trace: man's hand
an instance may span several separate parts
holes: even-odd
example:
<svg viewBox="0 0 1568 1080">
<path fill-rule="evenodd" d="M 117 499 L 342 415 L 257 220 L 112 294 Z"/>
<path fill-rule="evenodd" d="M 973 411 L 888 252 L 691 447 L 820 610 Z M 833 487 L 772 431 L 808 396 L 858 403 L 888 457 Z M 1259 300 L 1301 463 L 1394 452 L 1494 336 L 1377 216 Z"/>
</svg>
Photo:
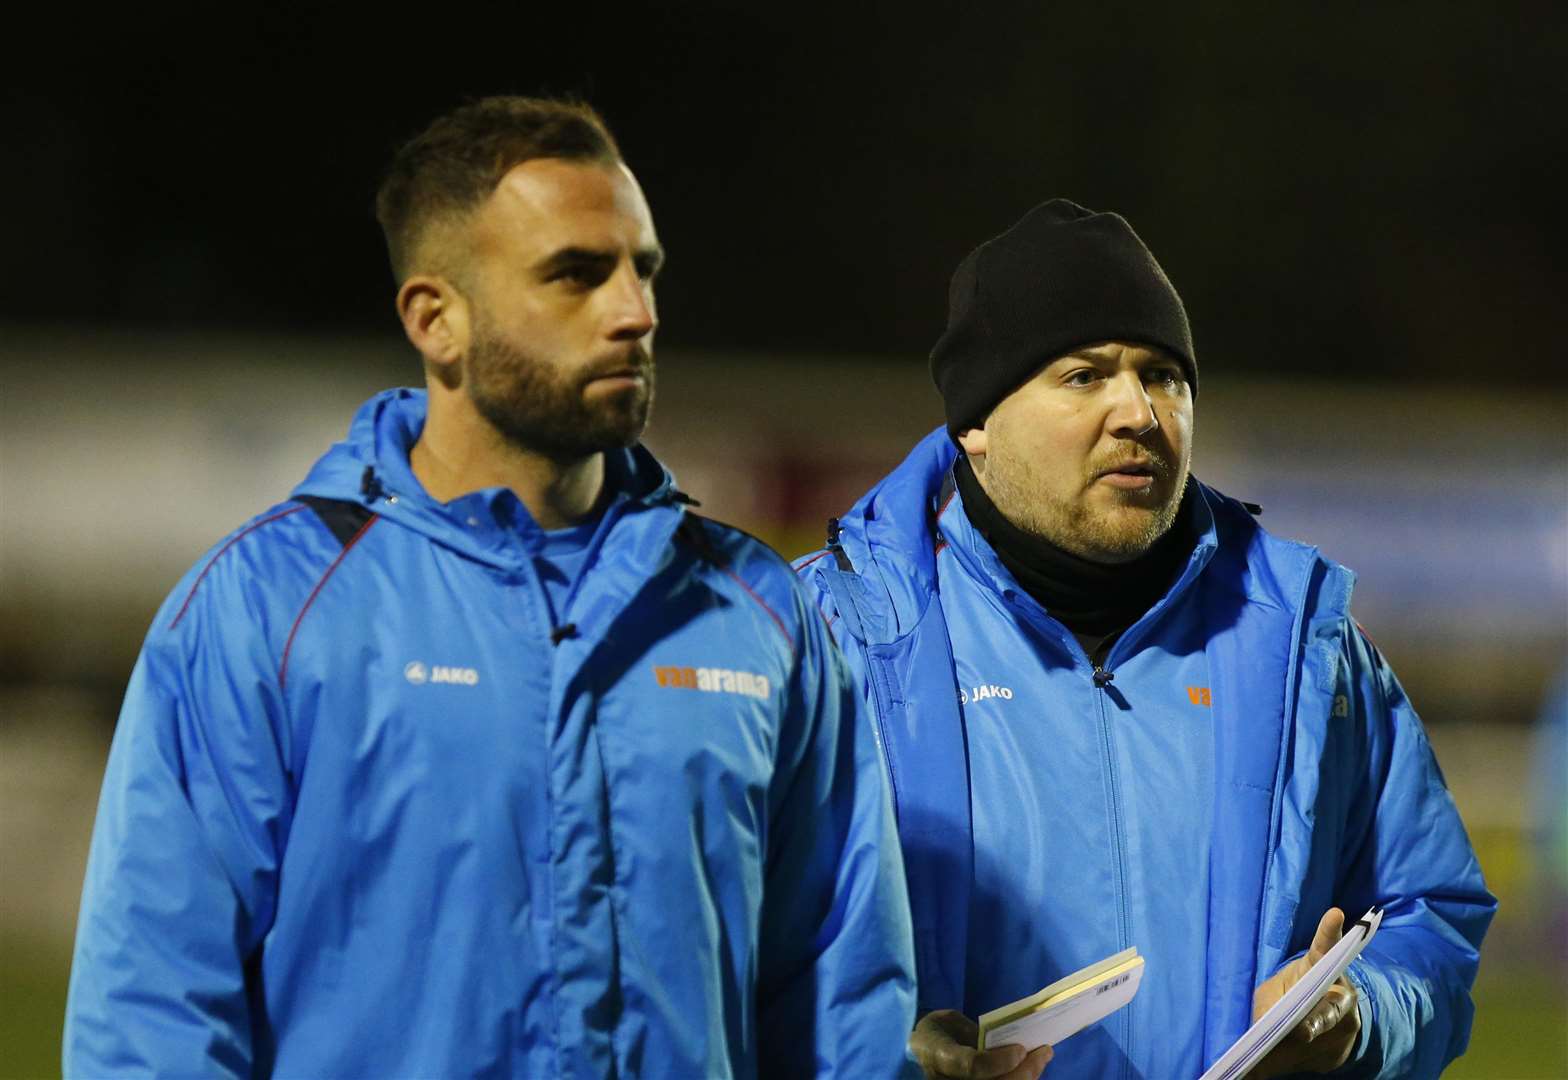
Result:
<svg viewBox="0 0 1568 1080">
<path fill-rule="evenodd" d="M 978 1026 L 957 1010 L 937 1010 L 925 1014 L 919 1021 L 909 1039 L 910 1050 L 930 1080 L 1037 1080 L 1054 1054 L 1050 1046 L 1042 1046 L 1029 1053 L 1016 1044 L 980 1051 L 975 1049 L 978 1039 Z"/>
<path fill-rule="evenodd" d="M 1248 1074 L 1249 1080 L 1263 1080 L 1284 1074 L 1300 1072 L 1329 1072 L 1346 1062 L 1354 1047 L 1361 1028 L 1355 988 L 1342 976 L 1286 1037 Z M 1321 919 L 1310 948 L 1305 955 L 1292 961 L 1256 989 L 1254 997 L 1253 1021 L 1278 1001 L 1319 960 L 1339 941 L 1343 934 L 1344 914 L 1339 908 L 1331 908 Z"/>
</svg>

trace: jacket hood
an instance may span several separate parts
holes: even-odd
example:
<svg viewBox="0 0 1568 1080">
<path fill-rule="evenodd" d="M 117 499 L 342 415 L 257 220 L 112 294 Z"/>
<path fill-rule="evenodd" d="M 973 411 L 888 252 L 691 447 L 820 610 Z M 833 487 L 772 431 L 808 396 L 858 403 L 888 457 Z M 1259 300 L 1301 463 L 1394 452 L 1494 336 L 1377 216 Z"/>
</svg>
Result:
<svg viewBox="0 0 1568 1080">
<path fill-rule="evenodd" d="M 412 472 L 408 457 L 425 424 L 428 400 L 424 390 L 397 387 L 375 395 L 357 410 L 345 439 L 336 443 L 318 460 L 291 497 L 311 496 L 352 502 L 468 556 L 496 565 L 513 566 L 531 555 L 528 535 L 539 532 L 521 501 L 506 487 L 484 488 L 442 504 L 429 496 Z M 626 512 L 689 501 L 675 488 L 673 476 L 640 443 L 628 449 L 606 451 L 606 481 L 615 491 L 612 505 Z"/>
<path fill-rule="evenodd" d="M 838 543 L 870 589 L 885 601 L 892 623 L 884 629 L 895 639 L 915 628 L 934 594 L 936 557 L 932 533 L 934 502 L 959 451 L 942 426 L 924 437 L 895 469 L 869 490 L 839 521 Z"/>
</svg>

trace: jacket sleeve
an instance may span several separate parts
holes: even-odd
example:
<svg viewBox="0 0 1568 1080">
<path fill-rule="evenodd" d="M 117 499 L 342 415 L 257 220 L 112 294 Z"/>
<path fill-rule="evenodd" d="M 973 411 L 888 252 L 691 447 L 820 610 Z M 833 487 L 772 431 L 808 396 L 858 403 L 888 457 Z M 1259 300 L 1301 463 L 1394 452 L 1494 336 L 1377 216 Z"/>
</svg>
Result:
<svg viewBox="0 0 1568 1080">
<path fill-rule="evenodd" d="M 288 822 L 284 755 L 274 722 L 280 711 L 275 670 L 254 617 L 221 572 L 213 574 L 179 611 L 172 600 L 160 613 L 132 675 L 109 755 L 84 882 L 64 1028 L 63 1065 L 65 1076 L 149 1075 L 250 1076 L 253 1062 L 252 1012 L 247 971 L 272 920 L 279 854 Z"/>
<path fill-rule="evenodd" d="M 761 938 L 762 969 L 759 975 L 760 1067 L 764 1077 L 841 1076 L 894 1077 L 907 1068 L 905 1044 L 914 1019 L 914 973 L 909 912 L 892 809 L 870 728 L 839 650 L 832 643 L 822 615 L 808 606 L 800 589 L 793 589 L 800 630 L 797 661 L 788 694 L 779 768 L 769 795 L 770 825 Z"/>
<path fill-rule="evenodd" d="M 1364 1077 L 1434 1077 L 1467 1046 L 1474 1009 L 1469 994 L 1478 967 L 1480 942 L 1496 909 L 1496 900 L 1486 889 L 1478 863 L 1419 720 L 1393 672 L 1358 628 L 1348 630 L 1348 714 L 1359 723 L 1367 749 L 1361 796 L 1354 805 L 1345 841 L 1339 891 L 1348 918 L 1355 918 L 1375 902 L 1386 909 L 1378 934 L 1347 971 L 1360 999 L 1363 1025 L 1358 1047 L 1341 1075 Z"/>
</svg>

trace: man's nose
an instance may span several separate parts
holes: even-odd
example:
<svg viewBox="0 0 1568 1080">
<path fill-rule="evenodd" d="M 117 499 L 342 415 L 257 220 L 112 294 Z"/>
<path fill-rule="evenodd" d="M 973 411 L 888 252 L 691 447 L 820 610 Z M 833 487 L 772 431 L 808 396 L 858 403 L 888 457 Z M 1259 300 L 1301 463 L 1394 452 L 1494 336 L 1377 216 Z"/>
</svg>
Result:
<svg viewBox="0 0 1568 1080">
<path fill-rule="evenodd" d="M 622 266 L 607 285 L 609 292 L 609 338 L 620 341 L 641 339 L 653 331 L 657 325 L 652 282 L 641 277 L 632 266 Z"/>
<path fill-rule="evenodd" d="M 1108 389 L 1113 396 L 1107 422 L 1111 433 L 1123 437 L 1136 437 L 1147 433 L 1158 427 L 1158 420 L 1151 397 L 1139 374 L 1135 372 L 1124 372 L 1114 377 Z"/>
</svg>

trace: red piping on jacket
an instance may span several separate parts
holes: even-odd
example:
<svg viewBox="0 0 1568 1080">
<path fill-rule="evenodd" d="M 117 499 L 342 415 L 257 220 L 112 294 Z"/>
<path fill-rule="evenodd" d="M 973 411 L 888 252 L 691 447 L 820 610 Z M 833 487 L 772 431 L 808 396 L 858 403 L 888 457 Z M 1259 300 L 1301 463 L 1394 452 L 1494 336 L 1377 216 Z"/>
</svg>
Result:
<svg viewBox="0 0 1568 1080">
<path fill-rule="evenodd" d="M 189 607 L 196 592 L 215 564 L 237 543 L 252 532 L 269 523 L 305 509 L 305 506 L 295 506 L 257 522 L 242 531 L 234 537 L 211 559 L 193 584 L 190 591 L 175 618 L 168 628 L 173 631 L 183 617 Z"/>
<path fill-rule="evenodd" d="M 346 542 L 336 558 L 323 574 L 305 602 L 294 622 L 287 639 L 280 664 L 278 676 L 280 689 L 284 688 L 286 681 L 286 672 L 292 646 L 296 634 L 306 613 L 327 581 L 348 553 L 380 517 L 373 514 L 356 533 Z"/>
<path fill-rule="evenodd" d="M 722 568 L 724 573 L 730 577 L 745 590 L 757 604 L 763 608 L 774 621 L 790 648 L 793 657 L 796 651 L 794 643 L 782 619 L 743 579 L 727 568 Z"/>
<path fill-rule="evenodd" d="M 947 499 L 937 511 L 934 520 L 939 522 L 941 518 L 950 506 L 956 496 L 957 492 L 955 487 L 954 491 L 948 495 Z M 939 539 L 934 548 L 933 554 L 940 554 L 942 550 L 948 546 L 946 539 Z"/>
<path fill-rule="evenodd" d="M 810 559 L 796 567 L 797 572 L 826 556 L 832 553 L 830 549 L 819 553 Z"/>
</svg>

